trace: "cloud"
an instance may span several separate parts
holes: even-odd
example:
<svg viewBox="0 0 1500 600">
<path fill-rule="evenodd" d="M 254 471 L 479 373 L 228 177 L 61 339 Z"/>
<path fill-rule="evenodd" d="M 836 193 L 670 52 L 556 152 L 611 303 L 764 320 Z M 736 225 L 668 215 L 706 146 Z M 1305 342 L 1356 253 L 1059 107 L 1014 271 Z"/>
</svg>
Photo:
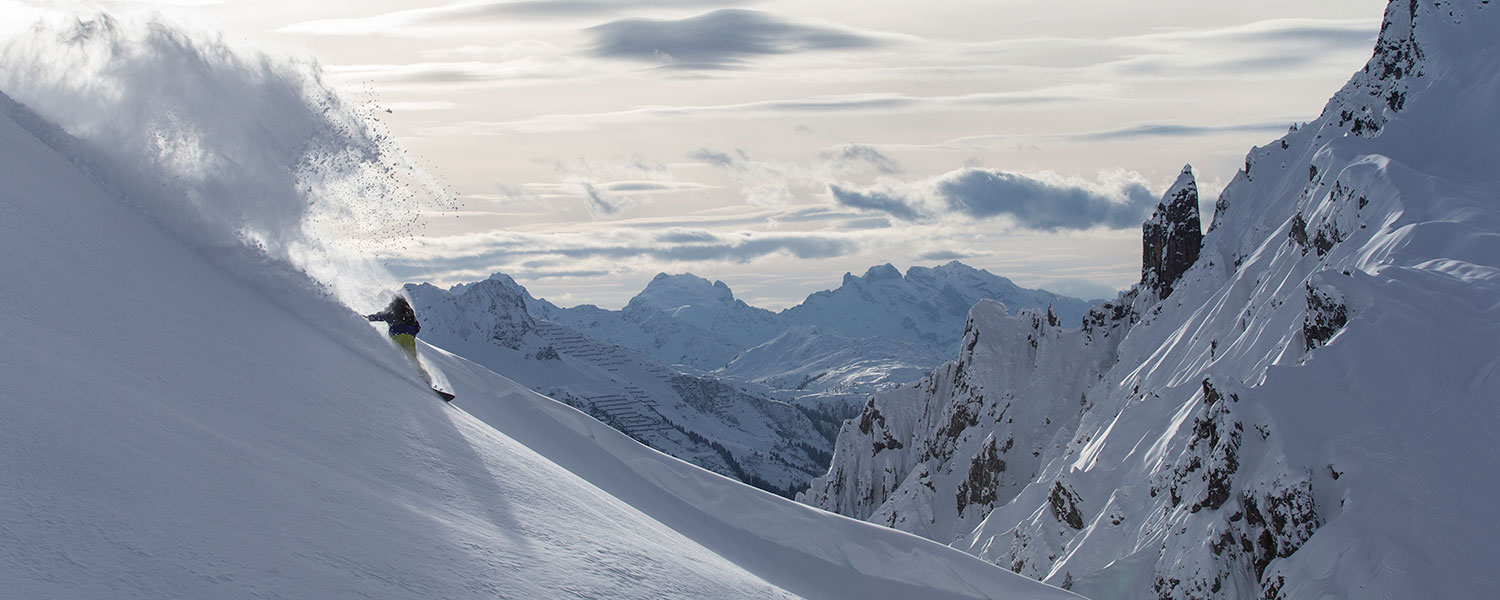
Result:
<svg viewBox="0 0 1500 600">
<path fill-rule="evenodd" d="M 451 5 L 449 10 L 427 17 L 434 20 L 463 21 L 477 19 L 506 19 L 520 17 L 540 18 L 593 17 L 615 14 L 639 8 L 639 4 L 622 0 L 514 0 L 502 2 L 467 3 L 458 5 Z M 730 0 L 653 0 L 651 8 L 695 8 L 736 5 L 746 3 Z"/>
<path fill-rule="evenodd" d="M 445 91 L 456 89 L 476 89 L 523 85 L 539 82 L 581 78 L 597 73 L 597 69 L 574 57 L 540 50 L 535 53 L 500 60 L 486 61 L 452 61 L 397 64 L 326 65 L 323 70 L 332 77 L 344 82 L 376 82 L 385 90 L 432 92 L 438 86 Z"/>
<path fill-rule="evenodd" d="M 1332 46 L 1373 43 L 1377 35 L 1379 20 L 1367 18 L 1351 19 L 1270 19 L 1222 28 L 1171 31 L 1113 38 L 1113 42 L 1152 45 L 1162 45 L 1192 42 L 1205 42 L 1221 44 L 1241 44 L 1245 43 L 1272 44 L 1298 43 Z"/>
<path fill-rule="evenodd" d="M 885 180 L 869 188 L 858 190 L 834 184 L 829 189 L 835 201 L 842 206 L 884 213 L 906 221 L 926 223 L 952 214 L 982 219 L 1006 216 L 1023 228 L 1047 231 L 1088 229 L 1093 227 L 1122 228 L 1139 226 L 1159 200 L 1137 176 L 1114 175 L 1103 184 L 1049 175 L 1032 176 L 989 169 L 970 168 L 915 182 L 896 182 Z"/>
<path fill-rule="evenodd" d="M 1273 19 L 1225 28 L 1176 31 L 1119 37 L 1106 42 L 1125 51 L 1103 67 L 1120 75 L 1183 77 L 1243 77 L 1252 73 L 1285 73 L 1293 69 L 1326 62 L 1327 57 L 1344 51 L 1366 53 L 1375 41 L 1379 21 L 1367 19 L 1318 20 L 1310 19 Z"/>
<path fill-rule="evenodd" d="M 785 233 L 748 231 L 725 233 L 689 228 L 671 228 L 663 230 L 614 228 L 605 230 L 570 233 L 532 233 L 497 230 L 489 232 L 427 239 L 422 248 L 411 249 L 389 258 L 405 272 L 431 272 L 431 267 L 482 263 L 487 270 L 503 264 L 510 268 L 520 265 L 570 264 L 578 268 L 590 268 L 626 260 L 643 259 L 655 263 L 695 263 L 712 262 L 741 264 L 772 255 L 783 255 L 803 259 L 829 258 L 856 253 L 862 249 L 861 236 L 847 232 L 807 232 Z"/>
<path fill-rule="evenodd" d="M 691 153 L 687 156 L 692 159 L 704 162 L 712 166 L 724 168 L 731 166 L 736 162 L 734 157 L 727 153 L 714 151 L 705 148 L 699 150 Z"/>
<path fill-rule="evenodd" d="M 844 28 L 792 22 L 764 12 L 739 9 L 722 9 L 691 18 L 677 20 L 623 19 L 589 28 L 596 41 L 591 51 L 595 56 L 640 61 L 677 69 L 719 69 L 740 67 L 753 57 L 834 50 L 857 50 L 884 46 L 888 42 L 872 35 Z"/>
<path fill-rule="evenodd" d="M 988 142 L 1014 143 L 1044 141 L 1075 142 L 1086 142 L 1152 138 L 1176 138 L 1245 133 L 1262 134 L 1283 134 L 1297 119 L 1289 117 L 1285 119 L 1220 126 L 1208 126 L 1173 123 L 1145 123 L 1112 129 L 1101 130 L 1023 135 L 981 135 L 956 138 L 938 144 L 919 146 L 904 145 L 899 147 L 911 149 L 924 148 L 964 149 Z M 970 166 L 979 166 L 977 157 L 970 160 Z"/>
<path fill-rule="evenodd" d="M 516 273 L 517 276 L 524 277 L 528 279 L 591 278 L 607 276 L 613 274 L 609 271 L 605 270 L 533 270 L 527 271 L 523 270 Z"/>
<path fill-rule="evenodd" d="M 921 253 L 914 258 L 920 261 L 929 261 L 933 262 L 969 259 L 979 257 L 986 256 L 990 253 L 973 251 L 940 250 Z"/>
<path fill-rule="evenodd" d="M 463 1 L 432 7 L 394 11 L 364 17 L 325 19 L 300 22 L 281 28 L 279 32 L 331 36 L 384 35 L 415 37 L 435 37 L 449 34 L 454 28 L 475 29 L 502 22 L 596 18 L 640 9 L 640 5 L 626 0 L 513 0 L 496 2 L 481 2 Z M 650 7 L 657 9 L 690 8 L 706 8 L 747 4 L 746 0 L 655 0 Z"/>
<path fill-rule="evenodd" d="M 544 115 L 515 121 L 469 121 L 424 128 L 416 133 L 432 136 L 491 136 L 521 132 L 525 133 L 585 130 L 594 125 L 636 122 L 658 119 L 703 117 L 736 118 L 786 117 L 791 115 L 873 113 L 1015 106 L 1033 106 L 1099 99 L 1096 87 L 1072 87 L 1014 92 L 987 92 L 939 96 L 916 96 L 888 93 L 869 93 L 821 96 L 719 105 L 664 105 L 642 106 L 611 112 Z"/>
<path fill-rule="evenodd" d="M 595 182 L 578 179 L 571 182 L 579 188 L 587 202 L 586 206 L 591 214 L 596 216 L 600 214 L 611 215 L 618 213 L 621 207 L 620 203 L 606 196 L 597 186 Z"/>
<path fill-rule="evenodd" d="M 856 209 L 888 213 L 896 218 L 908 221 L 925 220 L 928 216 L 919 211 L 914 202 L 908 199 L 903 192 L 890 192 L 874 189 L 859 191 L 850 190 L 831 184 L 828 189 L 840 205 Z"/>
<path fill-rule="evenodd" d="M 605 189 L 612 193 L 626 193 L 689 191 L 694 190 L 712 189 L 713 186 L 689 182 L 669 181 L 638 181 L 615 181 L 602 184 Z"/>
<path fill-rule="evenodd" d="M 852 163 L 863 163 L 883 174 L 898 174 L 904 171 L 901 165 L 872 146 L 857 144 L 848 144 L 840 147 L 826 150 L 822 154 L 823 158 L 834 162 L 838 166 L 842 167 Z"/>
<path fill-rule="evenodd" d="M 454 102 L 443 100 L 435 100 L 433 101 L 405 101 L 387 102 L 379 103 L 374 106 L 377 110 L 383 109 L 389 112 L 400 112 L 433 111 L 451 110 L 460 106 Z"/>
<path fill-rule="evenodd" d="M 675 228 L 661 233 L 656 236 L 656 240 L 660 242 L 671 243 L 712 243 L 718 241 L 718 236 L 709 231 L 700 229 L 681 229 Z"/>
<path fill-rule="evenodd" d="M 1292 120 L 1270 122 L 1252 123 L 1223 126 L 1199 126 L 1176 124 L 1145 124 L 1110 130 L 1059 135 L 1054 137 L 1076 140 L 1089 141 L 1157 137 L 1190 137 L 1231 133 L 1283 133 Z"/>
</svg>

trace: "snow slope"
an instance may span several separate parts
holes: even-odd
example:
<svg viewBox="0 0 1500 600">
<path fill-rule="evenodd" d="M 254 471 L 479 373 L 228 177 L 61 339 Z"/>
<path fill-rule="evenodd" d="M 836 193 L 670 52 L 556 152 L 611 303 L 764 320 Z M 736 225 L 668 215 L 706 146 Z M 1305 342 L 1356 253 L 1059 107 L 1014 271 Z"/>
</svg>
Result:
<svg viewBox="0 0 1500 600">
<path fill-rule="evenodd" d="M 437 401 L 381 333 L 284 263 L 245 248 L 197 245 L 139 212 L 143 202 L 79 168 L 86 147 L 0 94 L 0 282 L 0 326 L 10 338 L 0 362 L 0 530 L 0 589 L 16 597 L 256 597 L 379 598 L 556 597 L 667 598 L 1068 597 L 940 546 L 792 504 L 646 449 L 577 412 L 433 348 L 424 348 L 478 418 Z"/>
<path fill-rule="evenodd" d="M 1176 267 L 1178 242 L 1162 241 L 1196 214 L 1171 215 L 1176 194 L 1170 193 L 1144 231 L 1146 253 L 1161 257 L 1139 286 L 1090 312 L 1081 331 L 1065 329 L 1034 313 L 1011 315 L 988 303 L 974 307 L 958 358 L 915 386 L 877 397 L 841 431 L 832 468 L 805 498 L 815 504 L 929 536 L 1006 567 L 1098 598 L 1500 598 L 1500 583 L 1490 574 L 1500 557 L 1492 500 L 1500 490 L 1494 465 L 1500 465 L 1500 258 L 1500 141 L 1494 107 L 1500 106 L 1500 8 L 1484 0 L 1390 3 L 1372 60 L 1327 105 L 1319 118 L 1248 154 L 1245 168 L 1223 192 L 1197 258 L 1184 272 Z"/>
<path fill-rule="evenodd" d="M 317 295 L 310 283 L 239 252 L 218 255 L 229 269 L 177 242 L 8 119 L 0 119 L 0 180 L 4 181 L 0 243 L 6 256 L 3 326 L 12 339 L 0 368 L 5 374 L 0 520 L 6 533 L 0 547 L 0 587 L 19 597 L 457 597 L 487 595 L 541 596 L 567 585 L 638 598 L 698 593 L 780 597 L 783 592 L 740 570 L 471 419 L 441 408 L 381 336 L 343 308 Z M 631 570 L 659 567 L 657 587 L 642 586 Z M 601 520 L 579 521 L 558 516 L 592 513 Z"/>
</svg>

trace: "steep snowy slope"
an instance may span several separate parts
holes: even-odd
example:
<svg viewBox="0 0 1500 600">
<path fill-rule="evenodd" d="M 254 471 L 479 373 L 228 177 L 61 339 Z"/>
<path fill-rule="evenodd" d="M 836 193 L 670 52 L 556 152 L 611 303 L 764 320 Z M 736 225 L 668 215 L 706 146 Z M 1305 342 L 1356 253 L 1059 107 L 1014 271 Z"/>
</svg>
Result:
<svg viewBox="0 0 1500 600">
<path fill-rule="evenodd" d="M 1011 569 L 1101 598 L 1475 598 L 1500 596 L 1500 583 L 1488 574 L 1500 557 L 1490 500 L 1500 489 L 1495 431 L 1500 421 L 1500 241 L 1500 138 L 1494 135 L 1500 89 L 1500 9 L 1483 0 L 1390 3 L 1373 58 L 1327 105 L 1319 119 L 1248 155 L 1245 170 L 1222 192 L 1210 232 L 1197 244 L 1187 178 L 1180 180 L 1145 227 L 1143 282 L 1121 298 L 1091 310 L 1081 331 L 1065 330 L 1034 313 L 1011 316 L 986 303 L 974 307 L 958 359 L 914 387 L 878 397 L 839 436 L 833 468 L 805 499 L 815 504 L 929 536 Z"/>
<path fill-rule="evenodd" d="M 804 488 L 808 480 L 825 468 L 832 443 L 824 433 L 836 427 L 836 421 L 705 376 L 685 374 L 631 350 L 592 339 L 563 326 L 532 316 L 529 308 L 537 303 L 521 285 L 500 274 L 487 280 L 443 290 L 427 284 L 405 286 L 406 293 L 424 324 L 422 338 L 588 413 L 648 445 L 708 469 L 786 495 Z"/>
<path fill-rule="evenodd" d="M 13 597 L 408 597 L 547 596 L 567 586 L 622 597 L 713 594 L 768 598 L 788 595 L 519 445 L 456 412 L 443 409 L 380 334 L 291 274 L 232 249 L 217 254 L 238 276 L 184 246 L 138 215 L 6 117 L 0 120 L 0 247 L 7 258 L 0 289 L 9 341 L 1 365 L 0 455 L 5 466 L 0 482 L 0 588 Z"/>
<path fill-rule="evenodd" d="M 425 349 L 477 414 L 504 432 L 436 400 L 383 335 L 299 273 L 242 248 L 190 244 L 136 210 L 149 202 L 117 193 L 58 152 L 89 149 L 0 96 L 0 301 L 0 325 L 10 340 L 0 355 L 0 462 L 0 587 L 10 597 L 392 598 L 597 597 L 620 598 L 937 598 L 1068 597 L 928 542 L 795 505 L 648 450 L 583 415 L 435 349 Z"/>
<path fill-rule="evenodd" d="M 949 352 L 958 343 L 964 317 L 972 306 L 981 299 L 992 299 L 1017 308 L 1045 308 L 1049 306 L 1068 323 L 1076 323 L 1089 306 L 1085 301 L 1036 290 L 1021 288 L 1005 278 L 954 261 L 938 267 L 910 267 L 904 277 L 893 265 L 872 266 L 861 278 L 846 273 L 840 288 L 811 294 L 804 302 L 780 313 L 789 321 L 799 325 L 822 326 L 849 337 L 862 338 L 878 336 L 913 343 L 923 344 Z"/>
</svg>

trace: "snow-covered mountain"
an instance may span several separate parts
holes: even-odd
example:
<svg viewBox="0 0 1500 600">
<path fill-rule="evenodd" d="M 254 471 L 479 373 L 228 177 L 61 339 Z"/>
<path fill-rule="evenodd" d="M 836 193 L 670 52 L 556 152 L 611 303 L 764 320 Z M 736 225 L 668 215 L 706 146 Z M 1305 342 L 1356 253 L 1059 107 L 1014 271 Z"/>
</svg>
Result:
<svg viewBox="0 0 1500 600">
<path fill-rule="evenodd" d="M 852 338 L 881 337 L 939 348 L 950 353 L 963 331 L 962 324 L 969 308 L 982 299 L 993 299 L 1017 308 L 1045 308 L 1052 305 L 1053 311 L 1068 323 L 1077 323 L 1089 306 L 1087 302 L 1039 290 L 1021 288 L 1005 278 L 954 261 L 934 268 L 912 266 L 904 276 L 891 264 L 872 267 L 860 278 L 846 272 L 839 288 L 811 294 L 804 302 L 780 313 L 792 324 L 820 326 Z"/>
<path fill-rule="evenodd" d="M 668 364 L 680 364 L 703 370 L 712 370 L 728 362 L 740 351 L 767 341 L 784 331 L 785 327 L 772 312 L 750 306 L 735 298 L 727 285 L 719 281 L 712 282 L 691 274 L 669 275 L 661 272 L 620 311 L 611 311 L 588 305 L 570 308 L 560 308 L 543 301 L 538 314 L 599 340 L 632 348 Z"/>
<path fill-rule="evenodd" d="M 290 81 L 319 90 L 315 75 L 153 21 L 144 32 L 114 19 L 92 19 L 56 33 L 60 48 L 45 75 L 102 67 L 117 78 L 93 113 L 76 115 L 53 103 L 44 117 L 0 95 L 0 328 L 8 335 L 0 361 L 0 590 L 14 598 L 785 598 L 1068 598 L 1070 594 L 1025 580 L 941 545 L 794 504 L 650 450 L 581 413 L 442 350 L 421 345 L 428 367 L 460 395 L 454 407 L 438 401 L 386 335 L 330 295 L 331 282 L 318 282 L 275 256 L 270 236 L 255 250 L 221 234 L 220 226 L 255 226 L 254 230 L 284 222 L 249 213 L 286 207 L 246 201 L 237 187 L 215 185 L 218 196 L 181 196 L 173 185 L 213 184 L 254 172 L 259 162 L 233 161 L 240 169 L 205 168 L 225 161 L 218 135 L 241 126 L 251 136 L 228 147 L 275 155 L 268 168 L 285 168 L 308 158 L 257 136 L 299 138 L 338 128 L 283 127 L 289 102 L 333 121 L 348 116 L 345 106 L 277 89 Z M 166 144 L 156 156 L 124 141 L 157 108 L 201 136 L 197 154 Z M 178 99 L 212 104 L 209 113 L 128 102 L 138 90 L 154 93 L 164 81 L 208 94 Z M 255 192 L 307 190 L 306 181 L 257 179 Z M 47 96 L 22 77 L 8 82 L 35 99 Z M 48 121 L 85 119 L 101 128 L 65 129 Z M 170 58 L 161 79 L 137 68 Z M 190 183 L 169 176 L 184 165 L 203 178 Z M 379 152 L 353 144 L 346 149 L 367 161 Z M 196 87 L 203 76 L 242 85 Z M 178 52 L 158 57 L 158 43 Z"/>
<path fill-rule="evenodd" d="M 1080 329 L 1036 311 L 1008 311 L 999 303 L 980 302 L 970 311 L 957 358 L 913 386 L 877 396 L 840 433 L 831 470 L 802 498 L 812 504 L 930 537 L 1020 573 L 1099 598 L 1475 598 L 1500 596 L 1500 584 L 1487 574 L 1500 555 L 1490 501 L 1499 490 L 1500 445 L 1491 442 L 1500 423 L 1500 180 L 1496 109 L 1500 104 L 1500 9 L 1486 0 L 1389 3 L 1374 55 L 1313 121 L 1250 153 L 1241 171 L 1219 197 L 1210 231 L 1199 240 L 1196 187 L 1187 169 L 1143 228 L 1143 282 L 1119 298 L 1091 309 Z"/>
<path fill-rule="evenodd" d="M 1043 292 L 1018 288 L 1003 278 L 955 262 L 932 269 L 913 267 L 905 278 L 888 265 L 870 271 L 895 273 L 890 284 L 846 276 L 844 288 L 811 296 L 811 312 L 772 313 L 737 300 L 726 284 L 690 275 L 659 274 L 619 312 L 588 305 L 564 309 L 532 296 L 509 276 L 497 273 L 485 280 L 443 290 L 429 284 L 407 285 L 406 290 L 425 327 L 422 337 L 535 389 L 586 411 L 648 445 L 698 465 L 789 496 L 826 468 L 836 426 L 870 395 L 917 379 L 947 358 L 947 353 L 927 344 L 880 336 L 852 338 L 820 325 L 791 326 L 792 318 L 831 319 L 848 329 L 875 330 L 918 339 L 940 329 L 941 320 L 957 320 L 944 304 L 993 295 L 1017 296 L 1030 307 L 1040 302 L 1069 306 L 1083 302 Z M 876 326 L 892 314 L 912 315 L 893 327 Z"/>
<path fill-rule="evenodd" d="M 562 309 L 544 300 L 528 299 L 531 314 L 569 327 L 595 339 L 630 348 L 668 365 L 680 365 L 790 388 L 816 372 L 848 375 L 829 378 L 815 386 L 816 391 L 863 396 L 905 379 L 914 367 L 924 372 L 950 356 L 969 306 L 986 297 L 1020 308 L 1052 308 L 1062 319 L 1076 323 L 1090 305 L 1082 300 L 1016 286 L 1006 278 L 956 262 L 932 268 L 913 266 L 904 276 L 890 264 L 873 267 L 861 278 L 845 273 L 841 287 L 814 293 L 800 304 L 776 314 L 736 299 L 726 284 L 689 274 L 659 274 L 621 310 L 613 311 L 586 305 Z M 805 359 L 812 344 L 846 361 L 838 364 L 827 358 L 811 369 Z M 786 334 L 785 338 L 756 352 L 759 356 L 739 356 Z M 772 351 L 789 349 L 792 345 L 805 349 L 803 354 L 786 355 Z M 493 277 L 510 280 L 501 273 Z"/>
<path fill-rule="evenodd" d="M 735 298 L 728 286 L 721 281 L 710 282 L 691 274 L 672 275 L 658 274 L 643 291 L 632 299 L 626 308 L 653 309 L 665 313 L 677 320 L 722 337 L 741 348 L 755 346 L 777 335 L 786 328 L 771 311 L 750 306 Z"/>
<path fill-rule="evenodd" d="M 584 411 L 645 444 L 702 467 L 784 495 L 805 488 L 806 482 L 825 468 L 832 448 L 829 436 L 836 425 L 834 418 L 736 387 L 717 378 L 683 373 L 632 350 L 588 337 L 565 326 L 532 316 L 528 307 L 541 304 L 512 279 L 499 274 L 487 280 L 443 290 L 427 284 L 409 285 L 404 290 L 423 323 L 421 338 L 538 391 Z"/>
<path fill-rule="evenodd" d="M 854 402 L 856 406 L 870 394 L 918 380 L 943 360 L 929 346 L 878 337 L 856 339 L 846 337 L 822 327 L 804 326 L 790 329 L 773 339 L 742 352 L 722 368 L 714 371 L 714 375 L 761 384 L 775 390 L 791 391 L 798 402 L 832 409 Z"/>
</svg>

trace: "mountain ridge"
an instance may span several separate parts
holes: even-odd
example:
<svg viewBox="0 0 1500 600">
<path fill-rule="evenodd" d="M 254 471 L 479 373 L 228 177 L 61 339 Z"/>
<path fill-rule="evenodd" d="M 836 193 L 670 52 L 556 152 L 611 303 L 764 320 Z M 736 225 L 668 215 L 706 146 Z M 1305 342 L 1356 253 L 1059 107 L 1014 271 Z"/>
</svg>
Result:
<svg viewBox="0 0 1500 600">
<path fill-rule="evenodd" d="M 1500 448 L 1472 444 L 1500 423 L 1500 379 L 1494 366 L 1500 332 L 1500 217 L 1493 201 L 1494 159 L 1500 146 L 1481 124 L 1495 122 L 1483 107 L 1500 103 L 1500 17 L 1487 2 L 1391 2 L 1371 60 L 1330 100 L 1319 119 L 1248 153 L 1245 166 L 1221 195 L 1195 261 L 1144 270 L 1141 284 L 1090 311 L 1079 333 L 1056 327 L 1043 315 L 975 306 L 958 357 L 915 385 L 876 396 L 841 430 L 831 468 L 802 498 L 810 503 L 947 542 L 1006 568 L 1092 596 L 1140 598 L 1490 597 L 1500 586 L 1479 577 L 1497 558 L 1484 500 L 1497 486 L 1481 465 L 1500 460 Z M 1171 246 L 1167 233 L 1190 217 L 1172 218 L 1170 191 L 1143 232 L 1143 253 Z M 1073 367 L 1062 380 L 1048 381 L 1060 365 Z"/>
<path fill-rule="evenodd" d="M 644 352 L 668 364 L 683 364 L 706 371 L 724 366 L 739 353 L 771 340 L 795 326 L 823 327 L 850 339 L 883 337 L 902 342 L 928 345 L 939 357 L 948 353 L 946 341 L 957 341 L 966 309 L 979 299 L 990 297 L 1018 307 L 1051 307 L 1063 319 L 1077 324 L 1090 305 L 1087 301 L 1040 290 L 1021 288 L 1006 278 L 954 261 L 934 267 L 910 266 L 905 274 L 889 263 L 870 267 L 862 277 L 845 272 L 839 287 L 812 293 L 800 304 L 775 312 L 750 305 L 735 297 L 728 285 L 692 274 L 659 273 L 620 310 L 614 311 L 587 304 L 564 308 L 543 299 L 528 299 L 528 309 L 538 316 L 567 325 L 596 338 Z M 888 302 L 875 298 L 877 291 L 892 295 Z M 693 348 L 682 347 L 685 338 L 695 339 Z M 501 272 L 491 276 L 515 281 Z M 459 292 L 465 284 L 458 284 L 449 290 Z"/>
</svg>

